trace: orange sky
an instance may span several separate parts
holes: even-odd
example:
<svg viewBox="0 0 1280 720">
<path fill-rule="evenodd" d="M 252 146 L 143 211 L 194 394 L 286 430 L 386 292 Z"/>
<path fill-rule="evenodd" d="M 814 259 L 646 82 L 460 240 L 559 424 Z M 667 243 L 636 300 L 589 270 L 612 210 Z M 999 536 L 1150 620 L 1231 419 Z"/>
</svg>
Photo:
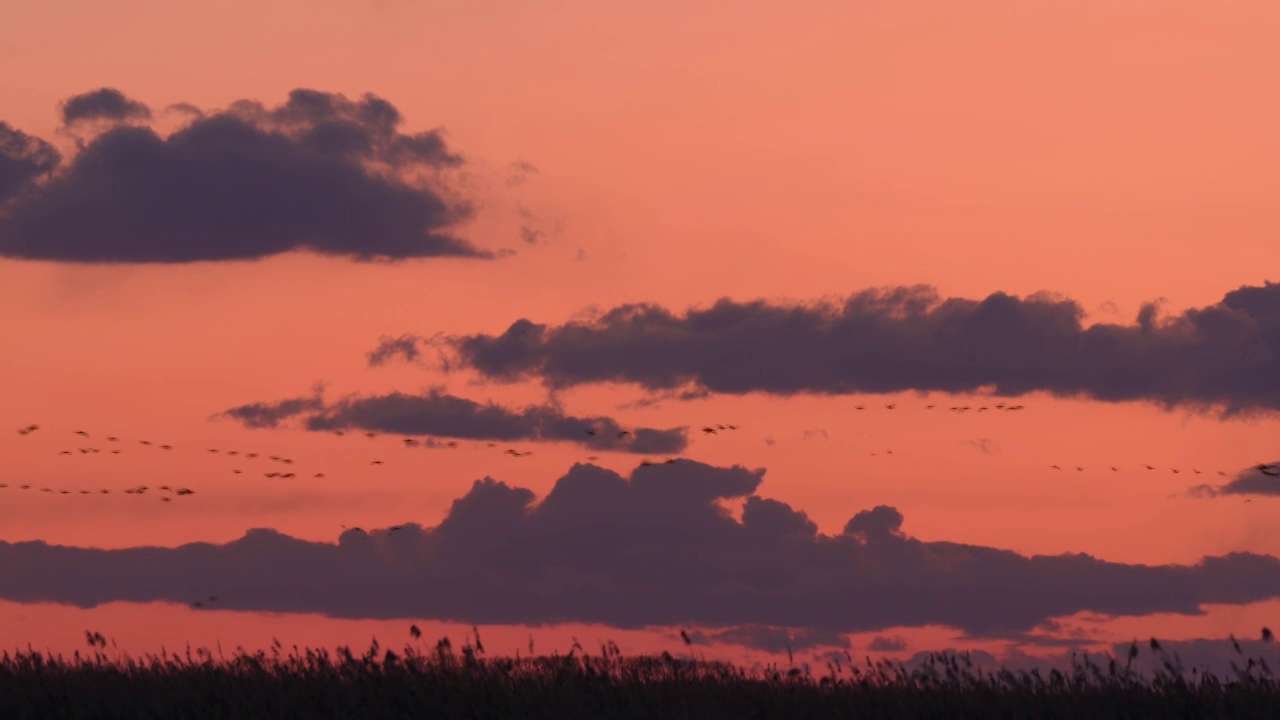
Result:
<svg viewBox="0 0 1280 720">
<path fill-rule="evenodd" d="M 38 434 L 0 434 L 0 539 L 108 548 L 230 541 L 259 526 L 311 541 L 335 541 L 342 525 L 436 524 L 477 479 L 487 475 L 541 495 L 590 451 L 569 443 L 501 443 L 498 449 L 404 450 L 396 437 L 338 437 L 296 429 L 250 430 L 209 416 L 237 405 L 302 396 L 319 380 L 330 398 L 445 386 L 459 396 L 517 407 L 547 399 L 537 382 L 507 385 L 397 362 L 371 369 L 364 358 L 385 334 L 500 334 L 518 318 L 559 326 L 585 309 L 648 301 L 677 313 L 721 299 L 809 302 L 877 287 L 930 284 L 945 298 L 1052 292 L 1077 301 L 1093 321 L 1132 325 L 1142 303 L 1165 297 L 1164 315 L 1213 304 L 1241 285 L 1262 285 L 1276 261 L 1280 104 L 1269 90 L 1280 10 L 1273 3 L 1009 2 L 737 3 L 648 3 L 630 8 L 587 2 L 416 3 L 405 0 L 190 4 L 137 0 L 103 3 L 16 1 L 0 9 L 0 120 L 75 157 L 73 139 L 58 126 L 61 100 L 107 86 L 156 109 L 182 101 L 212 111 L 244 98 L 276 107 L 296 88 L 385 98 L 403 114 L 405 133 L 443 128 L 448 146 L 468 160 L 450 179 L 477 212 L 457 233 L 483 249 L 517 251 L 494 261 L 436 258 L 369 264 L 295 251 L 255 261 L 93 265 L 0 258 L 0 416 L 14 428 L 41 423 Z M 1085 553 L 1116 563 L 1184 564 L 1237 550 L 1280 555 L 1271 520 L 1276 498 L 1168 498 L 1206 476 L 1276 459 L 1273 418 L 1227 420 L 1149 405 L 1025 395 L 1021 414 L 943 413 L 942 407 L 998 403 L 970 395 L 727 396 L 620 410 L 640 397 L 637 387 L 581 385 L 558 394 L 568 412 L 658 428 L 735 422 L 742 430 L 705 438 L 695 431 L 683 456 L 713 465 L 768 468 L 759 493 L 807 513 L 822 533 L 837 534 L 853 514 L 883 504 L 899 509 L 907 536 L 1036 554 Z M 179 647 L 206 618 L 183 608 L 117 605 L 91 610 L 28 608 L 41 622 L 0 619 L 0 646 L 77 644 L 54 623 Z M 1274 602 L 1215 607 L 1205 618 L 1126 618 L 1098 624 L 1106 642 L 1148 633 L 1171 638 L 1250 636 L 1274 618 Z M 273 485 L 207 448 L 281 453 L 326 479 Z M 303 616 L 287 620 L 295 641 L 325 644 L 391 627 Z M 277 618 L 222 612 L 216 626 L 245 644 L 270 641 Z M 130 440 L 120 457 L 56 454 L 77 446 L 76 429 Z M 910 636 L 907 652 L 956 644 L 948 629 L 885 628 L 881 634 Z M 119 494 L 127 486 L 168 482 L 198 491 L 173 503 Z M 117 490 L 109 496 L 16 493 L 16 485 Z M 601 452 L 598 463 L 628 476 L 643 456 Z M 636 650 L 669 647 L 670 628 L 628 640 Z M 523 184 L 505 182 L 516 161 L 537 166 Z M 175 445 L 170 455 L 140 449 L 139 437 Z M 507 445 L 536 451 L 519 459 L 500 454 Z M 537 245 L 519 239 L 522 225 L 542 234 Z M 852 636 L 855 657 L 876 632 Z"/>
</svg>

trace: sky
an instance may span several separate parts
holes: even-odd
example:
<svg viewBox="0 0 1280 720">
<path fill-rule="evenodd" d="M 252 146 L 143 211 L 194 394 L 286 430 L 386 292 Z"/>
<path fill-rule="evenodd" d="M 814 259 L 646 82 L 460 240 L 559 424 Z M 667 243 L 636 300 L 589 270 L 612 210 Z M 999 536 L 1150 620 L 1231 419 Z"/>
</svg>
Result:
<svg viewBox="0 0 1280 720">
<path fill-rule="evenodd" d="M 0 647 L 79 648 L 91 629 L 138 653 L 162 646 L 402 643 L 412 622 L 428 637 L 484 635 L 490 653 L 565 651 L 615 640 L 625 653 L 672 651 L 755 663 L 842 653 L 908 658 L 939 648 L 973 648 L 1010 663 L 1114 649 L 1153 635 L 1208 664 L 1280 620 L 1280 538 L 1271 532 L 1280 492 L 1276 413 L 1280 406 L 1280 286 L 1275 281 L 1280 103 L 1269 90 L 1280 11 L 1273 3 L 904 1 L 851 3 L 307 2 L 16 1 L 0 7 L 0 408 Z"/>
</svg>

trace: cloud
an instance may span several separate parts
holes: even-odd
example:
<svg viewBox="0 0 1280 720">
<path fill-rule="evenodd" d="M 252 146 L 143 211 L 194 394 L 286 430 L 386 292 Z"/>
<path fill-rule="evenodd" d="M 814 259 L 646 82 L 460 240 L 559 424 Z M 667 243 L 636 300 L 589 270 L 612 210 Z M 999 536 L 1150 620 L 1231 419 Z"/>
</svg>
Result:
<svg viewBox="0 0 1280 720">
<path fill-rule="evenodd" d="M 306 414 L 301 426 L 310 431 L 357 430 L 451 438 L 512 441 L 570 441 L 594 450 L 654 454 L 672 454 L 682 452 L 687 446 L 687 428 L 656 429 L 640 428 L 625 430 L 615 419 L 599 416 L 579 417 L 566 414 L 556 406 L 532 405 L 515 411 L 492 403 L 485 405 L 446 393 L 440 388 L 432 388 L 422 395 L 412 395 L 395 392 L 365 397 L 353 395 L 327 405 L 320 397 L 296 398 L 273 403 L 252 403 L 235 407 L 214 415 L 211 419 L 234 419 L 251 428 L 273 428 L 286 419 Z"/>
<path fill-rule="evenodd" d="M 410 362 L 418 360 L 422 355 L 418 349 L 420 338 L 409 333 L 395 338 L 384 336 L 380 339 L 380 345 L 366 355 L 369 366 L 380 366 L 399 356 Z"/>
<path fill-rule="evenodd" d="M 61 162 L 61 155 L 49 143 L 24 133 L 0 120 L 0 214 L 6 202 L 23 191 L 31 189 L 36 180 L 51 173 Z"/>
<path fill-rule="evenodd" d="M 256 259 L 299 250 L 369 261 L 441 256 L 488 258 L 495 256 L 452 234 L 455 227 L 472 215 L 471 205 L 450 188 L 443 172 L 464 162 L 448 148 L 439 129 L 409 135 L 398 130 L 403 117 L 392 104 L 369 93 L 354 101 L 342 95 L 296 88 L 284 104 L 268 108 L 253 100 L 239 100 L 225 110 L 205 112 L 183 105 L 186 124 L 166 137 L 144 123 L 116 124 L 93 137 L 65 164 L 34 145 L 18 146 L 19 170 L 11 169 L 13 149 L 0 150 L 8 160 L 0 161 L 0 191 L 16 177 L 22 192 L 0 208 L 0 257 L 87 263 L 164 263 Z M 90 120 L 141 121 L 151 116 L 146 106 L 110 87 L 72 97 L 63 104 L 64 119 L 71 124 Z"/>
<path fill-rule="evenodd" d="M 876 652 L 899 652 L 907 649 L 907 643 L 904 637 L 898 636 L 889 637 L 883 636 L 876 636 L 870 642 L 867 647 L 868 650 Z"/>
<path fill-rule="evenodd" d="M 696 643 L 732 645 L 773 653 L 834 647 L 847 649 L 852 645 L 842 633 L 804 628 L 780 628 L 757 625 L 742 625 L 711 633 L 699 632 L 690 633 L 691 639 Z"/>
<path fill-rule="evenodd" d="M 69 126 L 80 122 L 98 120 L 117 122 L 132 120 L 146 120 L 152 117 L 151 111 L 145 104 L 128 98 L 116 88 L 103 88 L 73 96 L 61 104 L 63 124 Z"/>
<path fill-rule="evenodd" d="M 1112 402 L 1138 400 L 1203 411 L 1218 405 L 1224 415 L 1280 410 L 1280 283 L 1232 290 L 1218 303 L 1159 320 L 1156 303 L 1144 304 L 1134 325 L 1099 323 L 1083 328 L 1080 304 L 1042 293 L 1023 298 L 997 292 L 981 300 L 941 298 L 933 288 L 924 285 L 858 292 L 842 303 L 790 306 L 722 299 L 709 308 L 688 310 L 682 316 L 652 304 L 626 304 L 599 315 L 554 327 L 519 318 L 502 335 L 458 335 L 443 340 L 460 364 L 496 381 L 517 381 L 536 376 L 551 389 L 601 382 L 632 383 L 652 392 L 691 384 L 718 393 L 829 394 L 893 393 L 908 390 L 962 393 L 991 390 L 1005 397 L 1040 391 Z"/>
<path fill-rule="evenodd" d="M 1048 619 L 1087 611 L 1125 617 L 1156 613 L 1201 614 L 1205 604 L 1243 604 L 1280 596 L 1280 559 L 1246 552 L 1207 557 L 1192 565 L 1135 565 L 1103 561 L 1085 554 L 1027 556 L 984 546 L 916 540 L 902 532 L 902 514 L 888 505 L 858 512 L 839 535 L 823 535 L 802 511 L 757 495 L 765 470 L 680 461 L 635 467 L 628 478 L 595 465 L 575 464 L 538 503 L 532 491 L 487 478 L 475 482 L 434 528 L 410 524 L 398 531 L 345 531 L 335 543 L 302 541 L 267 529 L 253 529 L 234 542 L 110 550 L 54 546 L 41 542 L 0 543 L 0 597 L 21 602 L 60 602 L 86 607 L 114 601 L 188 601 L 216 591 L 220 606 L 233 610 L 314 613 L 346 618 L 426 618 L 481 624 L 600 623 L 616 627 L 683 626 L 711 630 L 759 626 L 841 634 L 930 625 L 960 628 L 971 636 L 1032 629 Z M 740 521 L 719 504 L 726 500 L 744 501 Z"/>
<path fill-rule="evenodd" d="M 1280 496 L 1280 462 L 1259 464 L 1266 467 L 1255 466 L 1239 471 L 1233 479 L 1221 485 L 1199 484 L 1189 488 L 1187 494 L 1192 497 L 1203 498 L 1210 498 L 1225 495 L 1245 495 Z"/>
<path fill-rule="evenodd" d="M 516 187 L 522 185 L 528 180 L 530 176 L 538 173 L 539 169 L 531 163 L 523 160 L 520 160 L 507 165 L 505 183 L 509 187 Z"/>
</svg>

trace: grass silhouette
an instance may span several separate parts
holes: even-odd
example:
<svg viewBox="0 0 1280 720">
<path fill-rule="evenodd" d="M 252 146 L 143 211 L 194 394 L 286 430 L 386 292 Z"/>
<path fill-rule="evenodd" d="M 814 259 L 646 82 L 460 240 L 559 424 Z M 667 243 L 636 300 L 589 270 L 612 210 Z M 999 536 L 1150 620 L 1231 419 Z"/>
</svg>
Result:
<svg viewBox="0 0 1280 720">
<path fill-rule="evenodd" d="M 511 718 L 847 718 L 1069 718 L 1280 717 L 1280 687 L 1265 662 L 1241 657 L 1233 678 L 1222 679 L 1194 670 L 1188 673 L 1152 639 L 1150 646 L 1163 663 L 1151 678 L 1131 669 L 1140 649 L 1135 642 L 1125 659 L 1073 657 L 1071 671 L 978 671 L 967 654 L 933 653 L 914 671 L 887 659 L 855 667 L 833 660 L 819 677 L 797 668 L 768 667 L 749 671 L 728 663 L 682 659 L 670 655 L 623 657 L 615 643 L 604 644 L 595 656 L 582 651 L 577 642 L 567 655 L 486 658 L 478 634 L 456 653 L 447 637 L 423 648 L 407 645 L 399 652 L 381 648 L 375 637 L 366 653 L 293 648 L 287 655 L 277 639 L 271 653 L 239 651 L 229 659 L 206 649 L 133 658 L 118 652 L 109 658 L 102 634 L 86 632 L 91 654 L 47 656 L 30 649 L 0 656 L 0 717 L 7 718 Z"/>
</svg>

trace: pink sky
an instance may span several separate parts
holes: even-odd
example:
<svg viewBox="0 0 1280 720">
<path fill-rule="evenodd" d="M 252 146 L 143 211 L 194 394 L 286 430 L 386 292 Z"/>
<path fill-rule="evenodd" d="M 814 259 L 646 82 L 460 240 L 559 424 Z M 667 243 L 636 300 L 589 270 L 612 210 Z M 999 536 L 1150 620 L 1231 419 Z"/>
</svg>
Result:
<svg viewBox="0 0 1280 720">
<path fill-rule="evenodd" d="M 335 543 L 342 526 L 436 525 L 486 475 L 542 497 L 585 456 L 627 478 L 642 459 L 672 455 L 592 451 L 572 442 L 460 442 L 460 449 L 404 449 L 400 433 L 338 438 L 290 424 L 257 430 L 210 416 L 237 406 L 303 396 L 323 381 L 326 400 L 442 387 L 460 397 L 517 409 L 549 399 L 537 376 L 515 384 L 398 360 L 371 368 L 365 357 L 385 335 L 500 335 L 519 318 L 557 328 L 586 310 L 649 302 L 678 315 L 727 299 L 787 305 L 844 299 L 869 288 L 932 285 L 941 297 L 979 301 L 999 291 L 1022 299 L 1042 290 L 1079 303 L 1086 321 L 1134 326 L 1141 304 L 1163 298 L 1162 317 L 1215 305 L 1240 286 L 1262 287 L 1276 261 L 1280 105 L 1269 91 L 1279 10 L 1273 3 L 951 2 L 652 4 L 329 2 L 187 4 L 124 0 L 100 3 L 15 2 L 0 11 L 0 123 L 52 144 L 73 165 L 76 128 L 63 128 L 60 102 L 106 86 L 150 107 L 162 137 L 185 120 L 162 109 L 180 101 L 214 113 L 243 98 L 278 108 L 296 88 L 384 99 L 400 111 L 405 135 L 441 128 L 448 148 L 466 159 L 436 182 L 474 207 L 473 219 L 447 229 L 482 250 L 516 252 L 493 260 L 428 257 L 372 264 L 297 250 L 253 260 L 91 264 L 10 257 L 0 223 L 0 416 L 13 430 L 38 422 L 35 434 L 0 433 L 0 540 L 113 549 L 236 541 L 250 528 L 270 528 L 305 541 Z M 726 394 L 637 408 L 638 385 L 585 383 L 555 393 L 566 415 L 611 417 L 625 427 L 690 428 L 686 457 L 716 467 L 766 468 L 757 495 L 787 503 L 834 537 L 856 513 L 886 504 L 901 512 L 906 536 L 1036 554 L 1087 553 L 1108 563 L 1185 564 L 1238 551 L 1280 556 L 1272 495 L 1185 496 L 1191 484 L 1225 482 L 1256 463 L 1276 460 L 1274 413 L 1225 420 L 1183 405 L 1168 412 L 1145 400 L 1062 399 L 1041 391 L 1003 399 L 952 393 Z M 0 646 L 78 647 L 82 628 L 95 628 L 141 650 L 232 637 L 246 646 L 282 639 L 319 645 L 393 634 L 400 623 L 113 603 L 92 609 L 28 605 L 0 620 Z M 1250 637 L 1275 620 L 1275 600 L 1212 605 L 1202 617 L 1161 614 L 1065 624 L 1098 629 L 1090 648 L 1149 634 L 1172 639 Z M 941 646 L 1003 647 L 936 623 L 848 633 L 855 657 L 878 635 L 907 638 L 902 655 Z M 266 481 L 261 472 L 282 467 L 210 454 L 209 448 L 295 457 L 299 480 Z M 611 631 L 634 651 L 677 647 L 672 627 Z M 566 649 L 582 624 L 539 629 L 549 648 Z M 102 444 L 106 434 L 122 438 L 120 456 L 57 453 Z M 1023 403 L 1023 412 L 953 413 L 946 407 Z M 168 483 L 197 493 L 162 504 L 155 486 Z M 736 646 L 710 646 L 706 652 L 757 658 Z M 740 430 L 703 436 L 707 424 L 734 423 Z M 136 444 L 142 438 L 174 445 L 168 454 Z M 526 629 L 493 627 L 516 645 Z M 535 452 L 520 459 L 501 454 L 507 446 Z M 140 483 L 154 488 L 142 497 L 122 493 Z M 513 165 L 536 167 L 514 182 Z"/>
</svg>

